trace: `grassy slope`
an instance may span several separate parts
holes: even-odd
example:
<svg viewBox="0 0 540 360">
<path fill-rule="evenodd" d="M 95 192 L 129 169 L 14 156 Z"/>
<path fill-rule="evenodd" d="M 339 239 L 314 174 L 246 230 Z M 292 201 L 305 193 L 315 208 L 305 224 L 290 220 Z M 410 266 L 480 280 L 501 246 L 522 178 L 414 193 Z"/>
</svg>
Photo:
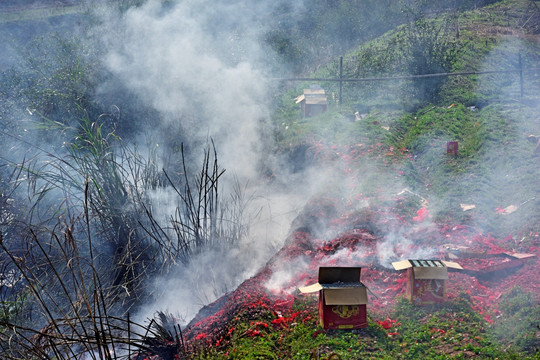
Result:
<svg viewBox="0 0 540 360">
<path fill-rule="evenodd" d="M 380 90 L 377 97 L 359 99 L 348 95 L 342 107 L 332 106 L 327 113 L 312 119 L 301 118 L 292 100 L 306 84 L 301 84 L 283 97 L 284 101 L 277 111 L 278 136 L 283 152 L 299 144 L 321 142 L 329 145 L 374 144 L 381 143 L 402 151 L 391 151 L 391 161 L 378 161 L 377 166 L 387 166 L 401 170 L 407 186 L 429 200 L 430 211 L 438 223 L 469 225 L 480 232 L 503 236 L 510 234 L 525 247 L 538 245 L 539 217 L 538 200 L 539 156 L 533 154 L 536 144 L 528 135 L 540 135 L 540 116 L 537 78 L 526 76 L 525 97 L 519 97 L 519 86 L 514 76 L 481 75 L 469 77 L 452 77 L 445 85 L 437 102 L 417 108 L 413 114 L 401 110 L 400 104 L 390 104 L 398 97 L 388 97 Z M 403 301 L 388 315 L 392 320 L 384 322 L 384 314 L 373 315 L 365 331 L 324 332 L 318 328 L 316 307 L 313 300 L 295 301 L 293 313 L 284 315 L 284 323 L 274 324 L 275 315 L 264 308 L 254 315 L 239 314 L 230 328 L 231 342 L 222 348 L 205 349 L 199 354 L 199 358 L 264 359 L 293 359 L 426 358 L 438 359 L 453 358 L 537 358 L 539 308 L 529 294 L 517 288 L 501 296 L 499 305 L 509 322 L 517 326 L 508 327 L 508 322 L 489 325 L 472 309 L 470 300 L 466 296 L 456 299 L 440 308 L 416 308 Z M 537 40 L 529 34 L 523 20 L 533 3 L 515 0 L 502 2 L 487 8 L 464 14 L 460 17 L 460 39 L 466 46 L 459 61 L 454 64 L 454 71 L 496 69 L 515 66 L 517 52 L 521 52 L 528 66 L 538 65 L 540 50 Z M 444 154 L 447 140 L 458 140 L 460 145 L 459 157 L 449 157 Z M 502 216 L 496 209 L 527 201 L 514 213 Z M 349 53 L 344 61 L 348 64 L 364 56 L 364 47 Z M 361 121 L 351 121 L 351 115 L 356 109 L 365 114 Z M 335 75 L 335 64 L 331 64 L 319 74 Z M 474 204 L 476 208 L 465 213 L 459 204 Z M 330 93 L 337 91 L 334 84 L 322 84 Z M 345 92 L 366 94 L 365 90 L 355 90 L 348 87 Z M 381 184 L 381 177 L 374 176 L 368 182 Z M 388 34 L 375 42 L 391 39 L 396 34 Z M 392 91 L 398 91 L 399 85 L 392 85 Z"/>
<path fill-rule="evenodd" d="M 322 331 L 317 324 L 317 307 L 314 301 L 298 301 L 294 303 L 293 313 L 284 315 L 283 321 L 278 324 L 275 320 L 275 314 L 267 309 L 251 310 L 249 316 L 241 312 L 230 325 L 231 342 L 226 347 L 205 349 L 198 354 L 197 359 L 227 358 L 232 359 L 403 359 L 447 359 L 452 358 L 513 359 L 538 358 L 533 355 L 517 352 L 497 342 L 497 334 L 502 337 L 517 336 L 522 346 L 526 347 L 535 346 L 527 329 L 513 330 L 496 328 L 500 332 L 509 331 L 501 334 L 486 330 L 489 325 L 470 307 L 468 299 L 463 297 L 436 308 L 419 308 L 403 300 L 399 301 L 390 318 L 379 318 L 369 315 L 367 329 L 349 331 Z M 521 313 L 514 320 L 526 323 L 533 321 L 540 311 L 528 314 Z M 522 293 L 514 293 L 507 301 L 514 304 L 527 296 Z"/>
<path fill-rule="evenodd" d="M 330 144 L 381 143 L 400 149 L 407 149 L 412 158 L 400 162 L 408 186 L 430 199 L 434 212 L 441 218 L 453 217 L 459 223 L 464 222 L 483 231 L 505 236 L 528 227 L 538 229 L 540 215 L 536 199 L 540 199 L 536 179 L 540 176 L 538 164 L 539 156 L 534 153 L 536 142 L 534 136 L 540 136 L 540 81 L 536 71 L 524 74 L 524 96 L 520 96 L 519 73 L 514 73 L 448 77 L 435 103 L 425 105 L 411 113 L 405 112 L 402 107 L 407 100 L 399 94 L 407 89 L 406 84 L 369 83 L 362 86 L 346 85 L 344 91 L 345 102 L 342 107 L 332 106 L 329 112 L 314 119 L 301 119 L 291 103 L 280 107 L 278 139 L 287 146 L 313 140 Z M 453 71 L 484 71 L 516 68 L 520 52 L 525 69 L 540 65 L 540 42 L 523 27 L 531 2 L 514 0 L 502 2 L 492 6 L 463 14 L 460 18 L 460 42 L 464 43 L 460 56 L 453 64 Z M 345 71 L 356 67 L 350 64 L 366 58 L 366 51 L 374 45 L 369 44 L 347 54 Z M 516 216 L 502 216 L 494 209 L 520 204 L 529 200 Z M 459 141 L 459 157 L 444 157 L 446 142 L 451 140 Z M 477 205 L 472 213 L 462 213 L 461 203 Z M 319 72 L 334 77 L 335 63 Z M 336 93 L 335 83 L 322 84 L 329 93 Z M 355 111 L 363 113 L 363 120 L 355 122 L 351 120 Z M 390 43 L 399 31 L 381 37 Z M 306 84 L 301 84 L 288 95 L 299 94 Z M 389 93 L 393 96 L 367 94 L 375 88 L 375 94 Z M 383 47 L 379 38 L 376 46 Z M 536 8 L 536 17 L 540 17 Z"/>
</svg>

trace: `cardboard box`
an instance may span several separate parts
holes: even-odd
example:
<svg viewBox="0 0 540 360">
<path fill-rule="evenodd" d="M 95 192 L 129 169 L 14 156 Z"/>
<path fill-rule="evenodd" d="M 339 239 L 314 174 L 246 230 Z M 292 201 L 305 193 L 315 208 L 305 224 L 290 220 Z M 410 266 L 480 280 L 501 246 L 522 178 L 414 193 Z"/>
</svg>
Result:
<svg viewBox="0 0 540 360">
<path fill-rule="evenodd" d="M 306 294 L 319 292 L 319 318 L 321 326 L 325 329 L 355 329 L 367 327 L 367 311 L 366 306 L 368 302 L 367 293 L 367 288 L 360 282 L 361 272 L 361 267 L 319 267 L 318 282 L 308 286 L 299 288 L 300 292 Z"/>
<path fill-rule="evenodd" d="M 447 154 L 449 155 L 458 156 L 458 150 L 459 146 L 458 141 L 448 141 L 447 144 Z"/>
<path fill-rule="evenodd" d="M 404 260 L 391 263 L 396 271 L 407 270 L 408 278 L 406 292 L 406 297 L 415 304 L 431 304 L 444 302 L 446 298 L 446 284 L 448 277 L 448 268 L 463 270 L 459 263 L 439 260 Z"/>
</svg>

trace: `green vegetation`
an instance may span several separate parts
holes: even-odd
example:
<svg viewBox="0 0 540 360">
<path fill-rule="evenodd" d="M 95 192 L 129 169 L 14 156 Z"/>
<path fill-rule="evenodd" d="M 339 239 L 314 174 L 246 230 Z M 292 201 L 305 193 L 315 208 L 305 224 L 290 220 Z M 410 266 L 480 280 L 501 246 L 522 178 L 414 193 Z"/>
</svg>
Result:
<svg viewBox="0 0 540 360">
<path fill-rule="evenodd" d="M 410 304 L 406 299 L 400 299 L 391 314 L 371 314 L 368 319 L 368 325 L 366 329 L 324 331 L 317 324 L 316 302 L 309 300 L 296 300 L 293 314 L 283 315 L 293 317 L 283 322 L 277 322 L 273 313 L 260 309 L 258 316 L 253 317 L 240 313 L 234 321 L 228 325 L 226 345 L 215 348 L 205 348 L 194 358 L 201 359 L 227 358 L 232 359 L 355 359 L 363 358 L 378 359 L 461 359 L 466 358 L 497 359 L 516 359 L 533 358 L 539 341 L 532 334 L 518 333 L 534 330 L 527 322 L 520 319 L 519 324 L 512 333 L 514 342 L 523 345 L 519 350 L 525 353 L 509 349 L 503 350 L 497 340 L 492 334 L 493 328 L 470 307 L 470 301 L 465 294 L 443 305 L 420 307 Z M 524 314 L 534 308 L 532 304 L 519 303 L 514 307 Z M 521 295 L 524 299 L 531 300 L 525 295 Z M 534 313 L 527 318 L 533 319 Z"/>
<path fill-rule="evenodd" d="M 534 68 L 540 61 L 540 48 L 528 33 L 536 31 L 537 22 L 533 3 L 525 1 L 503 1 L 483 8 L 455 13 L 448 13 L 441 17 L 429 17 L 420 11 L 410 13 L 409 22 L 348 52 L 343 59 L 343 78 L 402 76 L 423 73 L 503 71 L 499 73 L 460 75 L 445 77 L 345 83 L 343 87 L 343 104 L 337 105 L 338 83 L 320 81 L 329 96 L 330 111 L 314 118 L 302 119 L 294 109 L 293 94 L 298 95 L 308 83 L 301 84 L 285 95 L 281 106 L 276 113 L 277 138 L 283 152 L 308 138 L 329 144 L 381 143 L 396 149 L 406 149 L 411 157 L 402 160 L 401 165 L 408 188 L 430 198 L 438 220 L 451 219 L 503 236 L 538 223 L 539 219 L 534 211 L 525 211 L 519 221 L 513 222 L 496 214 L 494 208 L 523 203 L 539 196 L 532 177 L 537 176 L 534 135 L 540 134 L 540 124 L 537 120 L 539 78 L 531 71 L 524 71 L 522 91 L 518 70 L 520 58 L 523 69 Z M 340 62 L 334 61 L 320 68 L 313 76 L 338 78 Z M 447 141 L 459 141 L 458 157 L 444 157 Z M 419 44 L 419 38 L 431 45 L 421 49 L 433 57 L 413 56 L 415 44 Z M 474 203 L 477 209 L 474 218 L 461 210 L 460 203 Z M 433 65 L 413 63 L 420 58 L 431 61 Z M 361 120 L 355 121 L 355 112 L 359 112 Z M 514 37 L 500 36 L 512 32 Z M 419 95 L 420 88 L 426 96 Z"/>
<path fill-rule="evenodd" d="M 501 311 L 501 316 L 494 324 L 492 331 L 496 339 L 504 344 L 509 344 L 514 350 L 530 354 L 538 354 L 540 347 L 539 329 L 540 309 L 535 298 L 534 294 L 523 291 L 520 287 L 515 287 L 502 295 L 499 307 Z"/>
</svg>

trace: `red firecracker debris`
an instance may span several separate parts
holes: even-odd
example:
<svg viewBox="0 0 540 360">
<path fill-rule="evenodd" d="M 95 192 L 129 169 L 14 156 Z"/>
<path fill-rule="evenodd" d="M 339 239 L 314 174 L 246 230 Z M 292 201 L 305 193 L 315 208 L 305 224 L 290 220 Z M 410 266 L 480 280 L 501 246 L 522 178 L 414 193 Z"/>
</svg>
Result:
<svg viewBox="0 0 540 360">
<path fill-rule="evenodd" d="M 425 221 L 428 217 L 429 214 L 427 208 L 423 207 L 417 211 L 417 216 L 413 217 L 413 221 L 417 222 L 421 222 Z"/>
<path fill-rule="evenodd" d="M 473 308 L 490 323 L 499 315 L 498 304 L 503 293 L 517 285 L 540 298 L 540 281 L 538 274 L 540 251 L 538 231 L 525 234 L 514 234 L 516 238 L 524 236 L 535 239 L 537 245 L 515 249 L 514 237 L 497 238 L 466 225 L 458 224 L 425 224 L 430 217 L 427 207 L 419 208 L 414 217 L 397 211 L 389 202 L 379 208 L 372 208 L 363 213 L 355 209 L 364 208 L 369 197 L 363 193 L 355 193 L 342 203 L 334 199 L 316 199 L 309 202 L 304 213 L 294 222 L 298 229 L 292 232 L 281 249 L 251 278 L 246 280 L 233 291 L 204 307 L 188 325 L 183 334 L 188 351 L 203 346 L 226 346 L 237 330 L 234 322 L 248 319 L 253 321 L 244 335 L 255 337 L 264 336 L 269 327 L 286 329 L 296 323 L 317 321 L 310 311 L 293 312 L 293 303 L 301 294 L 284 290 L 297 288 L 317 281 L 316 276 L 319 266 L 362 266 L 362 281 L 369 290 L 368 312 L 375 314 L 388 314 L 398 298 L 404 295 L 407 273 L 395 271 L 389 264 L 384 265 L 378 255 L 378 247 L 386 240 L 383 234 L 396 233 L 404 240 L 390 246 L 396 257 L 405 259 L 420 251 L 429 250 L 434 259 L 444 259 L 451 254 L 458 257 L 451 260 L 457 261 L 466 269 L 487 269 L 506 260 L 498 254 L 509 252 L 533 253 L 536 257 L 522 263 L 511 271 L 495 278 L 481 277 L 475 272 L 463 271 L 449 272 L 446 293 L 448 299 L 454 299 L 464 293 L 470 298 Z M 341 162 L 343 181 L 351 192 L 360 187 L 361 180 L 347 169 L 352 169 L 367 156 L 383 155 L 384 161 L 390 164 L 399 153 L 394 149 L 387 149 L 381 144 L 368 145 L 360 143 L 347 147 L 334 146 L 330 148 L 320 142 L 312 145 L 311 152 L 320 161 Z M 271 291 L 264 286 L 281 264 L 296 262 L 303 265 L 281 289 Z M 399 324 L 387 318 L 376 322 L 388 332 L 388 336 L 399 336 Z M 319 238 L 317 229 L 334 230 L 338 235 L 331 238 Z M 452 252 L 445 248 L 444 243 L 467 248 L 467 253 Z M 445 336 L 445 330 L 433 328 L 433 336 Z M 406 149 L 400 149 L 401 156 L 411 156 Z M 315 297 L 307 298 L 313 302 L 313 307 L 318 306 Z M 312 334 L 314 338 L 323 331 L 319 329 Z M 380 197 L 387 192 L 381 188 Z M 256 319 L 269 319 L 266 323 Z M 505 211 L 500 207 L 495 211 Z"/>
</svg>

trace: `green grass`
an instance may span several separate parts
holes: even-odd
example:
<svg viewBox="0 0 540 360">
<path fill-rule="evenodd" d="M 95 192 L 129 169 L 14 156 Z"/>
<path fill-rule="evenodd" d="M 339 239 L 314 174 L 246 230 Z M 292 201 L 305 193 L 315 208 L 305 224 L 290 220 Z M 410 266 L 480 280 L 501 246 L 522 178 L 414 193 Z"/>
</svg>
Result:
<svg viewBox="0 0 540 360">
<path fill-rule="evenodd" d="M 540 345 L 540 307 L 537 303 L 533 294 L 525 292 L 519 286 L 509 290 L 501 296 L 499 307 L 502 313 L 501 318 L 496 321 L 493 327 L 492 332 L 495 338 L 501 342 L 511 347 L 514 351 L 518 351 L 526 353 L 530 355 L 539 353 Z"/>
<path fill-rule="evenodd" d="M 483 318 L 471 309 L 469 299 L 464 295 L 442 305 L 423 307 L 413 305 L 401 298 L 385 323 L 384 314 L 369 314 L 367 329 L 353 330 L 324 330 L 317 323 L 316 303 L 309 300 L 296 300 L 294 306 L 302 312 L 293 321 L 284 326 L 272 324 L 275 314 L 262 310 L 260 316 L 253 318 L 244 318 L 241 313 L 230 325 L 228 333 L 229 339 L 224 346 L 203 349 L 195 358 L 200 359 L 349 359 L 451 359 L 474 358 L 487 359 L 522 359 L 534 357 L 534 346 L 533 342 L 524 343 L 533 329 L 526 320 L 524 328 L 515 338 L 515 332 L 503 336 L 504 340 L 493 336 L 493 331 Z M 517 344 L 523 344 L 520 348 L 502 349 L 498 341 L 510 341 Z M 526 304 L 519 304 L 521 312 L 530 311 L 530 301 Z M 505 333 L 503 327 L 496 335 Z M 519 295 L 526 300 L 531 300 L 525 295 Z"/>
</svg>

